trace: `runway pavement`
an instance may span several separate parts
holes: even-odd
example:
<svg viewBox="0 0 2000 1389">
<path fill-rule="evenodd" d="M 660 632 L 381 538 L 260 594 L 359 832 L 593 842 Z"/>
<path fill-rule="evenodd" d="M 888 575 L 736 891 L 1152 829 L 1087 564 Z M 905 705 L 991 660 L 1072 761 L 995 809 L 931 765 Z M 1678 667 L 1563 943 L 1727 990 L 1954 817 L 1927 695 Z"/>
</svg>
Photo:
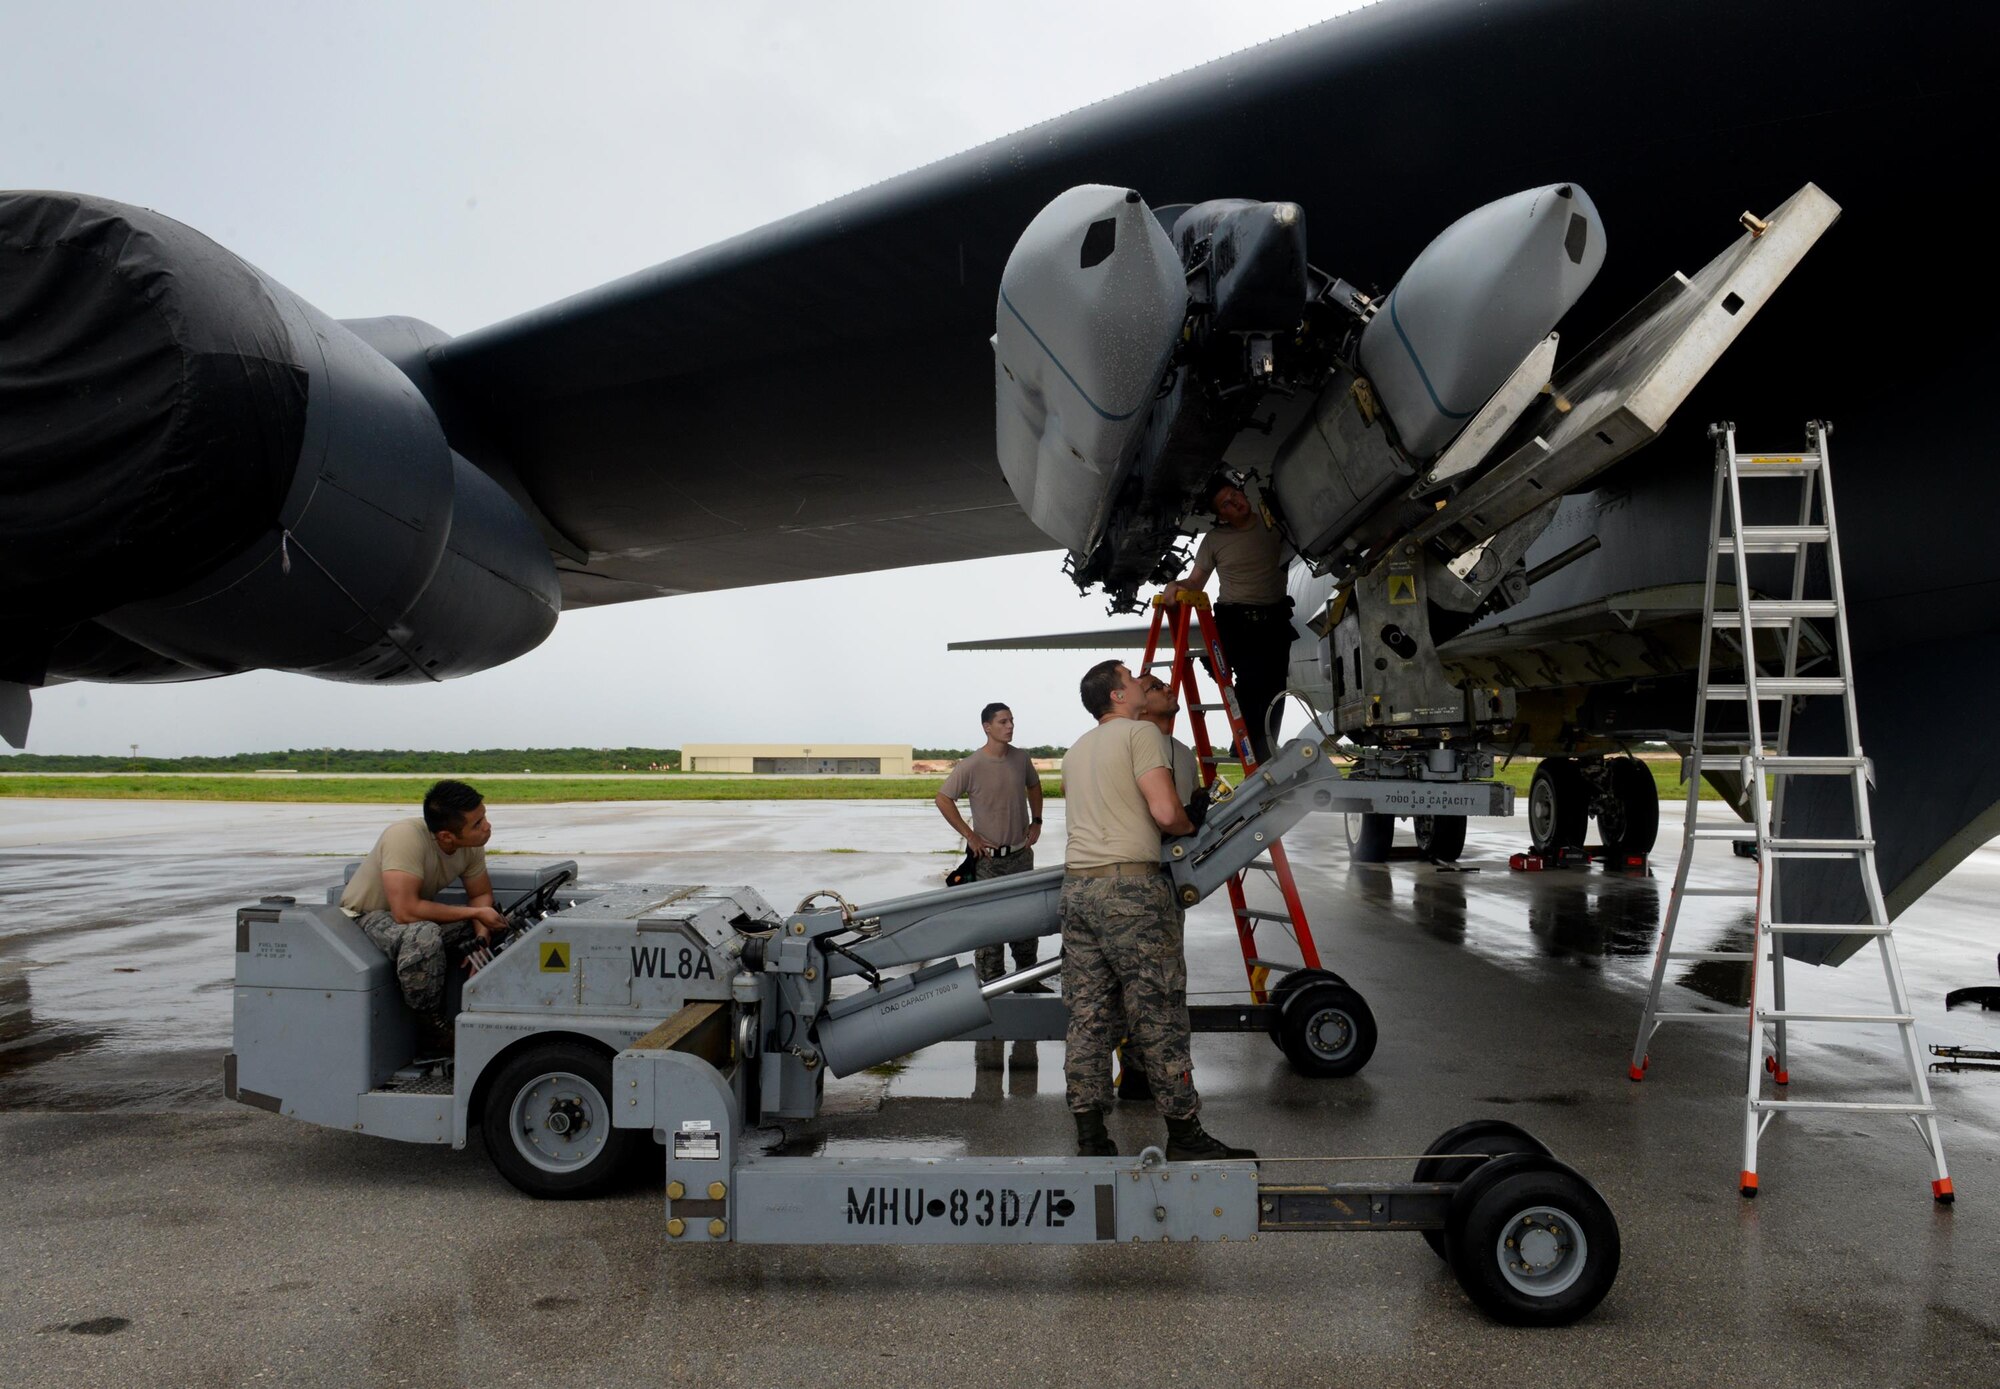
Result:
<svg viewBox="0 0 2000 1389">
<path fill-rule="evenodd" d="M 1589 1320 L 1563 1331 L 1514 1331 L 1484 1321 L 1415 1236 L 1268 1236 L 1253 1245 L 1043 1249 L 667 1247 L 657 1180 L 589 1204 L 534 1203 L 502 1182 L 481 1152 L 404 1146 L 289 1121 L 222 1100 L 219 1059 L 228 1046 L 234 905 L 271 891 L 316 896 L 397 811 L 376 807 L 0 801 L 0 1142 L 9 1216 L 0 1226 L 0 1382 L 12 1384 L 848 1384 L 1386 1384 L 1991 1384 L 2000 1339 L 2000 1074 L 1935 1077 L 1959 1204 L 1934 1208 L 1919 1140 L 1904 1121 L 1788 1115 L 1766 1135 L 1761 1200 L 1736 1197 L 1744 1034 L 1734 1026 L 1663 1032 L 1644 1085 L 1624 1075 L 1672 867 L 1676 806 L 1650 876 L 1506 872 L 1519 824 L 1475 822 L 1462 874 L 1411 861 L 1351 869 L 1336 820 L 1310 820 L 1288 839 L 1321 952 L 1368 997 L 1383 1031 L 1373 1062 L 1348 1081 L 1305 1081 L 1258 1035 L 1198 1037 L 1197 1077 L 1211 1128 L 1272 1155 L 1410 1153 L 1463 1119 L 1500 1116 L 1525 1125 L 1597 1183 L 1620 1216 L 1625 1256 L 1617 1287 Z M 581 860 L 590 881 L 749 883 L 782 909 L 817 887 L 875 900 L 928 886 L 952 864 L 951 840 L 929 805 L 874 801 L 505 807 L 494 848 Z M 787 1134 L 789 1151 L 980 1153 L 1066 1152 L 1060 1044 L 930 1047 L 896 1075 L 830 1084 L 828 1118 Z M 1942 1011 L 1948 988 L 1995 981 L 2000 844 L 1979 851 L 1899 922 L 1898 934 L 1926 1039 L 2000 1049 L 2000 1015 Z M 1888 1098 L 1898 1080 L 1888 1039 L 1835 1030 L 1794 1046 L 1797 1097 Z M 1189 915 L 1193 990 L 1216 1001 L 1242 993 L 1241 961 L 1219 897 Z M 1839 971 L 1793 970 L 1793 1007 L 1835 1009 L 1880 1003 L 1872 949 Z M 1713 965 L 1675 977 L 1682 1006 L 1739 1005 L 1743 970 Z M 1745 928 L 1739 905 L 1711 898 L 1690 908 L 1682 944 L 1725 941 Z M 1749 881 L 1755 867 L 1713 844 L 1695 867 L 1703 882 Z M 1128 1149 L 1159 1137 L 1157 1118 L 1127 1105 L 1112 1128 Z M 1053 802 L 1043 862 L 1060 860 L 1060 806 Z"/>
</svg>

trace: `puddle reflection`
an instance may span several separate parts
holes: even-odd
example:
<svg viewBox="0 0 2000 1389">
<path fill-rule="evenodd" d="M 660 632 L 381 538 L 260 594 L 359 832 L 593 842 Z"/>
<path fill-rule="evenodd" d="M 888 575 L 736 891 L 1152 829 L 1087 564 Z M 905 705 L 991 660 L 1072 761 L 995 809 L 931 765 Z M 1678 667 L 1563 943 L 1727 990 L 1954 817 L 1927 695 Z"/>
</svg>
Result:
<svg viewBox="0 0 2000 1389">
<path fill-rule="evenodd" d="M 1747 1007 L 1750 999 L 1752 975 L 1749 961 L 1693 961 L 1674 981 L 1708 998 L 1733 1007 Z M 1721 952 L 1739 952 L 1752 950 L 1755 940 L 1754 915 L 1745 911 L 1732 920 L 1712 942 L 1696 947 Z M 1680 948 L 1681 931 L 1676 931 L 1676 949 Z"/>
<path fill-rule="evenodd" d="M 1600 957 L 1642 956 L 1652 954 L 1661 922 L 1661 899 L 1657 882 L 1648 878 L 1554 884 L 1533 894 L 1529 906 L 1529 929 L 1550 953 Z"/>
<path fill-rule="evenodd" d="M 1460 945 L 1466 937 L 1468 902 L 1462 874 L 1433 873 L 1418 879 L 1414 885 L 1413 912 L 1419 924 L 1428 934 L 1447 943 Z"/>
<path fill-rule="evenodd" d="M 104 1040 L 104 1032 L 35 1017 L 31 981 L 32 967 L 16 962 L 0 962 L 0 1108 L 22 1107 L 30 1098 L 46 1101 L 42 1088 L 24 1085 L 24 1074 L 39 1064 L 93 1049 Z"/>
<path fill-rule="evenodd" d="M 973 1085 L 969 1098 L 981 1101 L 997 1101 L 1006 1096 L 1017 1097 L 1031 1096 L 1039 1092 L 1040 1062 L 1037 1043 L 1025 1040 L 1005 1041 L 998 1039 L 988 1039 L 973 1043 Z"/>
</svg>

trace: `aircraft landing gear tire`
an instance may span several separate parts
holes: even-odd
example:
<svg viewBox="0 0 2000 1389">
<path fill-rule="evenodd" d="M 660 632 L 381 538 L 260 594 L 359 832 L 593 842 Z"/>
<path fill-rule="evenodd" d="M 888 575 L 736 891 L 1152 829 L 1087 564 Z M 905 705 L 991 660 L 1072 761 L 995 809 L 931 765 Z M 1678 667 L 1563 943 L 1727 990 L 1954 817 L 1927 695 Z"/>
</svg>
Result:
<svg viewBox="0 0 2000 1389">
<path fill-rule="evenodd" d="M 1370 1059 L 1378 1041 L 1377 1025 L 1363 997 L 1345 983 L 1315 979 L 1293 989 L 1284 996 L 1278 1023 L 1278 1042 L 1296 1073 L 1313 1078 L 1336 1078 L 1356 1074 Z"/>
<path fill-rule="evenodd" d="M 1343 817 L 1351 863 L 1385 863 L 1388 859 L 1395 832 L 1395 816 L 1386 814 L 1350 813 Z"/>
<path fill-rule="evenodd" d="M 1467 830 L 1467 821 L 1465 816 L 1442 815 L 1414 817 L 1413 822 L 1418 850 L 1426 860 L 1436 863 L 1457 861 L 1463 853 Z"/>
<path fill-rule="evenodd" d="M 481 1124 L 489 1155 L 501 1174 L 521 1191 L 542 1199 L 571 1199 L 595 1196 L 620 1173 L 636 1130 L 615 1129 L 612 1122 L 611 1059 L 600 1050 L 575 1041 L 561 1041 L 532 1045 L 503 1064 L 487 1090 Z"/>
<path fill-rule="evenodd" d="M 1450 1263 L 1460 1286 L 1481 1310 L 1500 1322 L 1525 1326 L 1553 1326 L 1571 1323 L 1594 1309 L 1614 1283 L 1622 1251 L 1615 1215 L 1593 1185 L 1572 1169 L 1547 1155 L 1517 1154 L 1488 1161 L 1466 1178 L 1454 1195 L 1449 1220 Z"/>
<path fill-rule="evenodd" d="M 1547 758 L 1539 764 L 1532 780 L 1529 797 L 1528 818 L 1532 849 L 1539 854 L 1550 854 L 1559 849 L 1580 847 L 1584 844 L 1588 817 L 1589 789 L 1580 769 L 1572 758 Z"/>
<path fill-rule="evenodd" d="M 1608 796 L 1597 817 L 1604 851 L 1611 856 L 1644 855 L 1651 853 L 1657 838 L 1660 806 L 1657 786 L 1648 767 L 1636 758 L 1622 757 L 1607 760 Z"/>
<path fill-rule="evenodd" d="M 1462 1182 L 1484 1164 L 1479 1154 L 1491 1159 L 1517 1154 L 1551 1155 L 1539 1139 L 1518 1126 L 1502 1120 L 1488 1119 L 1469 1122 L 1446 1131 L 1430 1144 L 1414 1168 L 1413 1182 Z M 1451 1261 L 1446 1231 L 1426 1230 L 1421 1232 L 1426 1243 L 1442 1260 Z"/>
</svg>

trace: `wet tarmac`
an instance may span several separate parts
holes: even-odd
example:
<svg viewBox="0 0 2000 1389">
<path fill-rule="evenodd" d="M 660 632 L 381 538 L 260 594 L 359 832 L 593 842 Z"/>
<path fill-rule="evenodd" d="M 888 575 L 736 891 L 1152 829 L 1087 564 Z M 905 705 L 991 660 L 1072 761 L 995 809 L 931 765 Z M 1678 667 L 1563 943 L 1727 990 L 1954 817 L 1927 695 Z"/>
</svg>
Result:
<svg viewBox="0 0 2000 1389">
<path fill-rule="evenodd" d="M 1288 841 L 1322 954 L 1369 998 L 1383 1037 L 1367 1070 L 1344 1082 L 1300 1079 L 1260 1034 L 1198 1037 L 1195 1056 L 1209 1127 L 1271 1155 L 1410 1153 L 1464 1119 L 1502 1116 L 1528 1127 L 1598 1184 L 1619 1214 L 1626 1246 L 1618 1287 L 1588 1321 L 1560 1332 L 1511 1331 L 1482 1320 L 1416 1238 L 1267 1237 L 1253 1246 L 1042 1249 L 666 1248 L 656 1182 L 584 1205 L 529 1202 L 495 1176 L 482 1152 L 404 1146 L 290 1122 L 223 1101 L 219 1060 L 229 1041 L 233 906 L 268 892 L 318 896 L 392 813 L 367 807 L 61 801 L 0 801 L 0 1144 L 11 1208 L 0 1230 L 0 1379 L 9 1382 L 734 1384 L 803 1382 L 1050 1384 L 1599 1383 L 1994 1383 L 2000 1336 L 2000 1073 L 1934 1076 L 1959 1204 L 1934 1208 L 1917 1135 L 1901 1120 L 1787 1114 L 1765 1137 L 1760 1201 L 1735 1196 L 1744 1060 L 1740 1027 L 1671 1027 L 1654 1040 L 1649 1079 L 1635 1086 L 1624 1074 L 1673 868 L 1676 805 L 1651 875 L 1507 872 L 1519 824 L 1475 821 L 1461 873 L 1407 860 L 1350 868 L 1336 821 L 1309 821 Z M 781 908 L 823 886 L 864 901 L 920 889 L 951 866 L 951 842 L 928 804 L 872 801 L 506 807 L 494 846 L 538 858 L 578 857 L 589 881 L 748 883 Z M 788 1151 L 951 1154 L 1065 1151 L 1060 1044 L 955 1044 L 928 1048 L 894 1071 L 831 1084 L 823 1120 L 787 1131 Z M 1942 1010 L 1948 989 L 1995 982 L 2000 842 L 1976 853 L 1897 924 L 1924 1039 L 2000 1050 L 2000 1014 Z M 1795 1098 L 1895 1098 L 1893 1034 L 1827 1027 L 1794 1039 Z M 1192 990 L 1208 1002 L 1242 996 L 1242 965 L 1219 897 L 1189 914 Z M 1872 948 L 1840 970 L 1792 970 L 1793 1007 L 1837 1011 L 1881 1006 Z M 1675 972 L 1674 1006 L 1729 1009 L 1744 998 L 1746 967 L 1708 964 Z M 1739 902 L 1698 898 L 1684 916 L 1680 946 L 1728 948 L 1749 929 Z M 1694 868 L 1699 883 L 1752 882 L 1755 866 L 1711 842 Z M 1111 1126 L 1128 1149 L 1159 1136 L 1150 1111 L 1126 1105 Z M 1054 801 L 1044 862 L 1059 858 L 1061 806 Z"/>
</svg>

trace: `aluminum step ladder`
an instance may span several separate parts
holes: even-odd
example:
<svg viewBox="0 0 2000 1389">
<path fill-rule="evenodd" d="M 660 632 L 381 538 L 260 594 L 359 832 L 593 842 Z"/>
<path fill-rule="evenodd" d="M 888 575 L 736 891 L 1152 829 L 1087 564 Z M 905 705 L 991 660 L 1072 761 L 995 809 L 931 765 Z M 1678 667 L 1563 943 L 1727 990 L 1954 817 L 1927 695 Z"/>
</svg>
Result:
<svg viewBox="0 0 2000 1389">
<path fill-rule="evenodd" d="M 1716 460 L 1693 739 L 1682 769 L 1688 793 L 1681 851 L 1628 1074 L 1639 1082 L 1650 1065 L 1649 1046 L 1659 1027 L 1668 1022 L 1743 1023 L 1738 1014 L 1663 1010 L 1659 1003 L 1668 965 L 1675 960 L 1750 964 L 1748 1047 L 1741 1195 L 1758 1194 L 1758 1139 L 1773 1118 L 1786 1110 L 1843 1111 L 1904 1115 L 1915 1125 L 1932 1158 L 1934 1200 L 1949 1204 L 1954 1197 L 1910 1004 L 1877 871 L 1869 801 L 1872 766 L 1861 749 L 1827 442 L 1830 424 L 1810 422 L 1803 454 L 1739 453 L 1733 423 L 1712 426 Z M 1899 1033 L 1912 1099 L 1894 1104 L 1764 1097 L 1765 1077 L 1786 1093 L 1790 1083 L 1788 1029 L 1811 1022 L 1893 1026 Z M 1879 949 L 1889 1000 L 1888 1012 L 1844 1014 L 1790 1010 L 1786 1005 L 1784 941 L 1802 935 L 1866 937 Z M 1742 838 L 1742 826 L 1699 826 L 1699 789 L 1704 772 L 1735 772 L 1750 806 L 1759 869 L 1756 887 L 1689 887 L 1688 878 L 1697 841 Z M 1774 921 L 1777 879 L 1786 862 L 1812 859 L 1853 861 L 1869 911 L 1866 925 Z M 1781 837 L 1787 784 L 1792 776 L 1844 777 L 1852 789 L 1853 837 Z M 1678 918 L 1687 899 L 1698 896 L 1755 898 L 1755 937 L 1748 951 L 1675 949 Z M 1790 753 L 1794 712 L 1809 697 L 1841 700 L 1847 750 L 1836 755 L 1798 756 Z M 1745 523 L 1745 484 L 1795 483 L 1796 520 L 1783 526 Z M 1760 599 L 1751 588 L 1749 564 L 1752 555 L 1792 558 L 1789 597 Z M 1801 674 L 1813 620 L 1832 628 L 1835 673 Z M 1743 673 L 1740 685 L 1710 682 L 1716 640 L 1734 645 Z M 1776 674 L 1760 670 L 1757 632 L 1774 631 L 1783 666 Z M 1711 706 L 1742 707 L 1742 725 L 1727 734 L 1711 730 Z M 1827 597 L 1807 597 L 1810 556 L 1824 554 Z M 1734 607 L 1718 608 L 1718 574 L 1725 556 L 1731 565 Z M 1761 965 L 1770 962 L 1770 1005 L 1759 1002 Z M 1778 704 L 1775 736 L 1765 735 L 1764 705 Z M 1772 1026 L 1774 1050 L 1764 1053 L 1764 1024 Z"/>
<path fill-rule="evenodd" d="M 1219 763 L 1231 760 L 1230 748 L 1239 749 L 1245 777 L 1256 770 L 1254 753 L 1207 595 L 1191 594 L 1170 602 L 1166 593 L 1156 595 L 1140 671 L 1171 668 L 1168 685 L 1188 715 L 1201 785 L 1213 789 L 1219 778 Z M 1274 839 L 1260 856 L 1228 880 L 1226 888 L 1254 1002 L 1267 1003 L 1266 983 L 1272 971 L 1290 969 L 1259 957 L 1256 936 L 1259 922 L 1276 923 L 1294 939 L 1306 969 L 1321 969 L 1320 959 L 1281 840 Z M 1250 907 L 1245 881 L 1252 870 L 1269 874 L 1280 892 L 1282 910 Z M 1203 701 L 1194 667 L 1192 645 L 1197 632 L 1218 688 L 1216 701 Z M 1206 714 L 1223 712 L 1232 736 L 1221 749 L 1210 740 Z M 1160 654 L 1163 631 L 1170 654 Z"/>
</svg>

